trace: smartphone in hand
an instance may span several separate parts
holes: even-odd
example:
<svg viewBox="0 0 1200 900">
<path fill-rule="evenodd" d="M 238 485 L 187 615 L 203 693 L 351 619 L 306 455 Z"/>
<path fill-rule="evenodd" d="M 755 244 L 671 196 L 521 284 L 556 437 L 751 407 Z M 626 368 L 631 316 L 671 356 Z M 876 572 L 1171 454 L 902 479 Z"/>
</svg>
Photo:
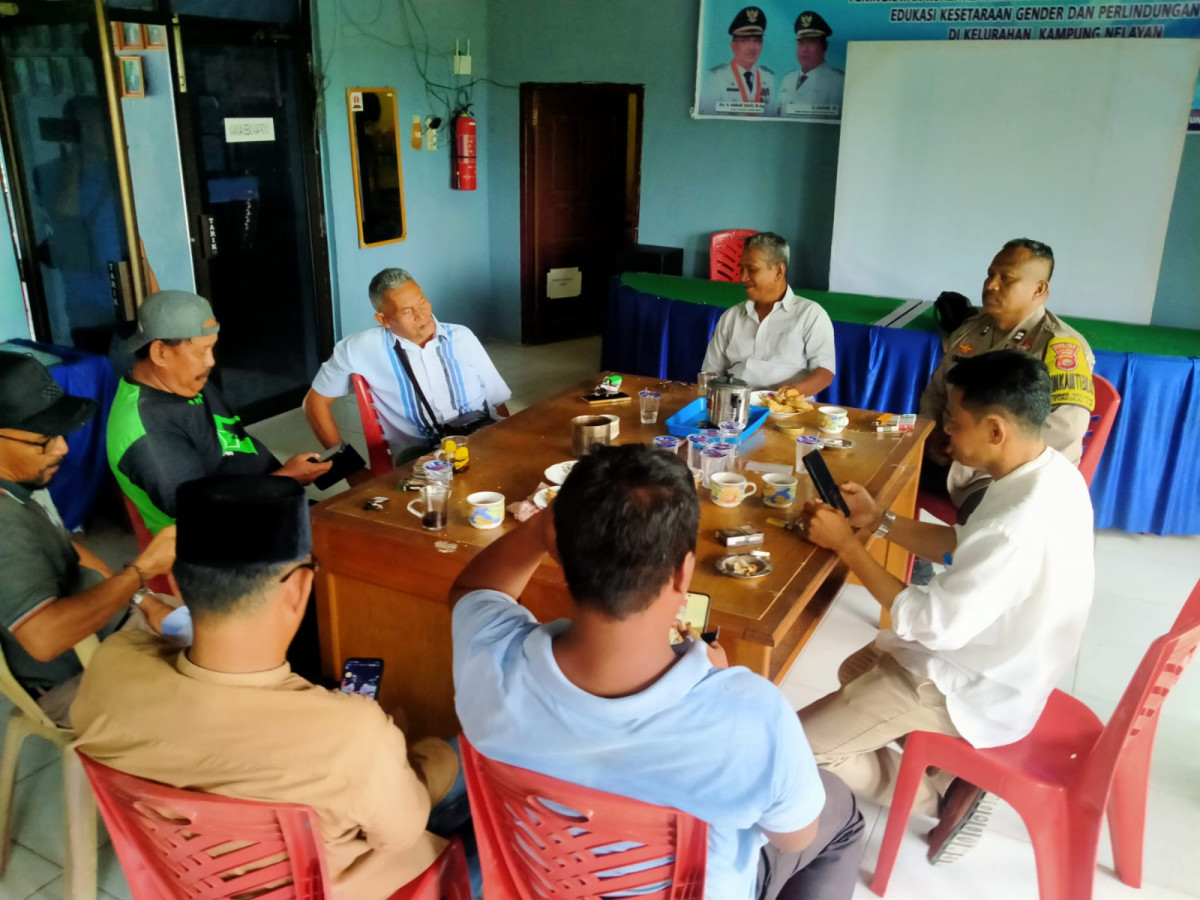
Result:
<svg viewBox="0 0 1200 900">
<path fill-rule="evenodd" d="M 359 694 L 373 700 L 377 698 L 383 671 L 383 660 L 379 658 L 348 658 L 343 667 L 343 676 L 340 688 L 341 692 L 351 694 Z"/>
</svg>

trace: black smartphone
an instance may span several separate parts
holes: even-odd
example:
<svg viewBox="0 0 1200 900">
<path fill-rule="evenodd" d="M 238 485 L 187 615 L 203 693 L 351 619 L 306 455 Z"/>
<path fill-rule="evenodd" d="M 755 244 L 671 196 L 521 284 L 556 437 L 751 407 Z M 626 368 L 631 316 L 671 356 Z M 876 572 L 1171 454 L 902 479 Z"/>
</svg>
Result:
<svg viewBox="0 0 1200 900">
<path fill-rule="evenodd" d="M 379 658 L 350 658 L 345 661 L 340 689 L 343 693 L 363 695 L 373 700 L 377 698 L 383 671 L 383 660 Z"/>
<path fill-rule="evenodd" d="M 340 453 L 347 445 L 345 441 L 340 442 L 340 443 L 328 448 L 317 457 L 316 461 L 320 463 L 327 462 Z"/>
<path fill-rule="evenodd" d="M 701 639 L 710 645 L 713 644 L 719 640 L 720 632 L 720 626 L 717 626 L 714 630 L 701 632 Z"/>
<path fill-rule="evenodd" d="M 822 501 L 842 512 L 844 516 L 849 517 L 850 511 L 838 486 L 832 476 L 819 450 L 815 450 L 806 454 L 803 458 L 804 465 L 812 479 L 816 490 Z"/>
</svg>

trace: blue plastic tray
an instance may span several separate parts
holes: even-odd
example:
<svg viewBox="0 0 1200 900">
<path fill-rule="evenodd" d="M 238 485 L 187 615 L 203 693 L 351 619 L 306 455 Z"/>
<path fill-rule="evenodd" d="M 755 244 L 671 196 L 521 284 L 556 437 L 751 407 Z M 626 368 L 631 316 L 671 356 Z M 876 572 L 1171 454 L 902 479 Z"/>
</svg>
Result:
<svg viewBox="0 0 1200 900">
<path fill-rule="evenodd" d="M 697 433 L 704 428 L 713 427 L 708 424 L 706 398 L 698 398 L 665 420 L 665 424 L 670 435 L 682 437 Z M 743 442 L 762 426 L 769 414 L 767 407 L 751 406 L 747 425 L 741 437 Z"/>
</svg>

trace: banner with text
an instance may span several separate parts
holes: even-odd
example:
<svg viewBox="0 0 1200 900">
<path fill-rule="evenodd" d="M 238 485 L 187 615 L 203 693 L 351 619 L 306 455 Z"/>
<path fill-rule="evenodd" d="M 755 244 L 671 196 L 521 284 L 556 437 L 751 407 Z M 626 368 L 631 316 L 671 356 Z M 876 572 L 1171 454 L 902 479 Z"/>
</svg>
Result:
<svg viewBox="0 0 1200 900">
<path fill-rule="evenodd" d="M 847 42 L 853 40 L 1044 40 L 1150 38 L 1200 38 L 1200 0 L 1177 2 L 1072 2 L 1065 0 L 990 2 L 975 0 L 769 0 L 748 7 L 740 0 L 702 0 L 694 115 L 698 118 L 763 118 L 794 121 L 839 122 Z M 1200 87 L 1198 83 L 1189 119 L 1189 131 L 1200 131 Z"/>
</svg>

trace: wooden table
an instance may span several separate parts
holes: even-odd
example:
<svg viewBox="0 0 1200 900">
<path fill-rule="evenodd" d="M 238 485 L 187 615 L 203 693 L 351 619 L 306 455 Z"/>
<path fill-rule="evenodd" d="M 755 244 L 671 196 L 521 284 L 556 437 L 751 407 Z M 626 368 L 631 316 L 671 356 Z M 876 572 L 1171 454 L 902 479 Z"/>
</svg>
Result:
<svg viewBox="0 0 1200 900">
<path fill-rule="evenodd" d="M 468 525 L 466 496 L 474 491 L 499 490 L 510 502 L 533 493 L 548 466 L 571 458 L 570 418 L 591 411 L 578 397 L 595 386 L 596 377 L 471 436 L 470 471 L 454 479 L 447 529 L 429 533 L 405 507 L 417 495 L 396 490 L 407 470 L 382 477 L 323 502 L 313 509 L 314 552 L 321 564 L 316 589 L 323 669 L 333 679 L 348 656 L 382 657 L 386 662 L 380 697 L 385 706 L 402 705 L 416 734 L 454 735 L 458 730 L 452 688 L 449 587 L 471 558 L 515 524 L 511 516 L 502 527 L 482 532 Z M 789 511 L 766 508 L 756 494 L 732 510 L 718 507 L 703 493 L 693 589 L 712 596 L 710 627 L 718 625 L 731 663 L 743 665 L 779 683 L 847 578 L 835 556 L 764 520 L 795 517 L 804 501 L 815 498 L 808 476 L 803 475 L 797 502 Z M 836 480 L 863 482 L 879 501 L 903 515 L 913 514 L 923 442 L 932 425 L 922 419 L 911 433 L 876 434 L 870 424 L 876 413 L 852 410 L 846 437 L 855 443 L 851 450 L 823 452 Z M 716 573 L 714 560 L 728 552 L 715 538 L 715 529 L 750 523 L 763 530 L 775 571 L 756 579 L 733 579 Z M 661 421 L 695 398 L 695 386 L 626 375 L 623 389 L 632 394 L 648 386 L 663 392 L 659 425 L 640 425 L 637 403 L 600 409 L 621 416 L 617 443 L 647 442 L 666 431 Z M 560 568 L 547 557 L 520 600 L 543 622 L 570 615 L 572 606 Z M 794 437 L 778 432 L 769 421 L 749 443 L 748 460 L 794 464 Z M 903 579 L 908 556 L 889 544 L 864 536 L 874 555 Z M 378 494 L 392 499 L 380 512 L 363 509 L 364 500 Z M 815 412 L 789 421 L 816 426 Z"/>
</svg>

